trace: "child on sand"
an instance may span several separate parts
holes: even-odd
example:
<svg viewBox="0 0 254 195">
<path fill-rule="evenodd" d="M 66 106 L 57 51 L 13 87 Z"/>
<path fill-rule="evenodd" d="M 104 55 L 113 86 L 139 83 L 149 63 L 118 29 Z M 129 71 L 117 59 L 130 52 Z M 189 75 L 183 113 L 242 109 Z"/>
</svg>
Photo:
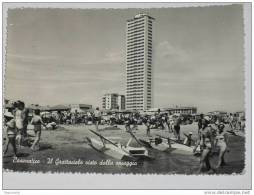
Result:
<svg viewBox="0 0 254 195">
<path fill-rule="evenodd" d="M 46 124 L 44 124 L 40 115 L 40 111 L 41 110 L 37 109 L 34 111 L 34 115 L 31 121 L 31 124 L 34 125 L 35 139 L 31 147 L 32 150 L 35 150 L 35 146 L 38 144 L 39 144 L 40 139 L 41 135 L 41 125 L 45 126 L 46 128 Z"/>
<path fill-rule="evenodd" d="M 10 112 L 6 112 L 4 115 L 5 120 L 7 128 L 7 140 L 6 147 L 4 151 L 4 156 L 7 153 L 9 145 L 11 144 L 14 152 L 14 157 L 18 156 L 17 155 L 16 140 L 16 125 L 14 117 Z"/>
</svg>

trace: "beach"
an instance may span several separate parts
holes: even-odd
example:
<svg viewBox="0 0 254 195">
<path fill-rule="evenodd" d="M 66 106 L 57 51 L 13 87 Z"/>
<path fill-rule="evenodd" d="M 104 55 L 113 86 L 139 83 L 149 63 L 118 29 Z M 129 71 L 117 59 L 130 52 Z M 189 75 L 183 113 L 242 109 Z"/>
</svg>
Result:
<svg viewBox="0 0 254 195">
<path fill-rule="evenodd" d="M 155 159 L 151 160 L 145 160 L 134 162 L 124 162 L 113 158 L 93 149 L 88 143 L 86 138 L 89 137 L 97 138 L 97 136 L 90 132 L 89 129 L 95 130 L 95 125 L 61 125 L 57 130 L 42 130 L 42 135 L 39 150 L 33 151 L 27 147 L 23 147 L 18 150 L 18 158 L 14 159 L 11 155 L 11 147 L 3 161 L 3 168 L 7 170 L 27 172 L 66 172 L 89 173 L 113 173 L 152 174 L 196 174 L 199 167 L 199 161 L 200 157 L 184 153 L 180 151 L 164 152 L 152 149 L 149 149 L 149 154 Z M 227 165 L 219 169 L 215 174 L 223 174 L 242 173 L 244 168 L 245 147 L 244 145 L 245 141 L 243 136 L 229 136 L 229 152 L 225 154 L 225 158 Z M 119 142 L 125 145 L 131 137 L 125 130 L 124 126 L 120 125 L 116 127 L 103 126 L 99 126 L 100 130 L 99 133 L 115 142 Z M 181 125 L 181 137 L 184 137 L 183 133 L 193 132 L 193 139 L 195 140 L 197 136 L 197 124 Z M 146 126 L 140 125 L 135 133 L 136 137 L 146 139 Z M 151 135 L 155 136 L 158 134 L 165 135 L 169 135 L 167 130 L 151 129 Z M 211 157 L 211 162 L 214 166 L 217 161 L 217 155 Z M 130 146 L 138 146 L 136 141 L 132 139 Z M 33 131 L 29 131 L 29 134 L 33 134 Z M 229 128 L 226 124 L 226 129 Z"/>
</svg>

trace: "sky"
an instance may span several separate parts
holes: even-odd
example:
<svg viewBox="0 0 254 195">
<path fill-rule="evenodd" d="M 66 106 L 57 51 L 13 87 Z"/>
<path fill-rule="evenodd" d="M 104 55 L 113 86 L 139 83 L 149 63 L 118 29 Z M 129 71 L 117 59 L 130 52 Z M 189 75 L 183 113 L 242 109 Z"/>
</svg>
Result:
<svg viewBox="0 0 254 195">
<path fill-rule="evenodd" d="M 101 106 L 103 94 L 111 92 L 125 94 L 126 76 L 125 52 L 126 44 L 126 20 L 132 18 L 140 12 L 146 12 L 155 18 L 153 29 L 153 97 L 154 107 L 167 108 L 175 105 L 184 106 L 196 106 L 199 112 L 204 112 L 216 110 L 235 111 L 244 110 L 244 42 L 242 5 L 228 5 L 222 6 L 175 8 L 132 9 L 27 9 L 12 9 L 8 11 L 7 28 L 6 64 L 4 94 L 7 99 L 19 99 L 29 103 L 38 103 L 42 105 L 53 105 L 71 103 L 83 103 L 95 106 Z"/>
</svg>

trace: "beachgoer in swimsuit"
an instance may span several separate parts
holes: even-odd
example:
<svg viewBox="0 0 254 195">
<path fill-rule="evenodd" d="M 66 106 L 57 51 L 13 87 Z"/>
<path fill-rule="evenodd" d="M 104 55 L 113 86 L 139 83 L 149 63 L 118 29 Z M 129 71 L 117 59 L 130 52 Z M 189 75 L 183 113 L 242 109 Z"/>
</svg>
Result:
<svg viewBox="0 0 254 195">
<path fill-rule="evenodd" d="M 16 139 L 16 126 L 14 116 L 13 117 L 12 113 L 8 112 L 4 114 L 4 116 L 6 124 L 7 138 L 6 147 L 4 151 L 4 154 L 6 154 L 8 150 L 10 144 L 11 144 L 14 152 L 14 156 L 16 157 L 17 156 Z"/>
<path fill-rule="evenodd" d="M 178 118 L 175 118 L 174 123 L 174 133 L 177 140 L 180 141 L 180 124 L 181 122 L 180 117 L 176 117 Z"/>
<path fill-rule="evenodd" d="M 97 131 L 99 130 L 99 126 L 98 128 L 99 124 L 99 123 L 101 119 L 101 111 L 100 113 L 99 108 L 98 106 L 94 112 L 94 119 L 96 130 Z"/>
<path fill-rule="evenodd" d="M 219 149 L 219 157 L 217 166 L 214 168 L 218 169 L 220 166 L 224 166 L 226 164 L 225 161 L 224 156 L 227 151 L 229 151 L 227 146 L 228 144 L 228 133 L 224 131 L 224 127 L 225 127 L 224 123 L 220 123 L 218 126 L 218 130 L 217 135 L 215 138 L 215 147 L 218 147 Z"/>
<path fill-rule="evenodd" d="M 211 152 L 212 148 L 212 130 L 211 126 L 207 125 L 209 124 L 209 117 L 204 117 L 205 120 L 203 120 L 202 128 L 200 132 L 200 147 L 202 152 L 201 154 L 200 163 L 199 174 L 202 170 L 202 169 L 206 167 L 207 171 L 211 170 L 212 167 L 211 167 L 209 159 L 209 156 Z"/>
<path fill-rule="evenodd" d="M 24 129 L 24 121 L 25 117 L 24 113 L 23 109 L 24 111 L 24 103 L 20 101 L 18 101 L 17 104 L 17 109 L 15 113 L 15 120 L 17 131 L 17 137 L 16 135 L 17 144 L 20 148 L 21 146 L 21 144 L 23 140 L 24 132 L 23 133 Z"/>
<path fill-rule="evenodd" d="M 34 125 L 35 139 L 31 147 L 32 150 L 35 150 L 35 146 L 39 144 L 40 139 L 41 135 L 41 125 L 44 125 L 46 128 L 46 124 L 44 124 L 40 115 L 40 111 L 41 110 L 37 109 L 34 111 L 34 115 L 31 121 L 31 124 Z"/>
</svg>

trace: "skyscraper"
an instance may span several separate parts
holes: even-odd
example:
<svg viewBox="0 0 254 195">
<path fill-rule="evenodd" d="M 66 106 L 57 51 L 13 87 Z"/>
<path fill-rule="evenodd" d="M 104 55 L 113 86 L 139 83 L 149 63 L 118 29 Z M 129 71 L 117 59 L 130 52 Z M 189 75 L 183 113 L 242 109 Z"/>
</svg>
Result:
<svg viewBox="0 0 254 195">
<path fill-rule="evenodd" d="M 146 110 L 152 108 L 152 27 L 154 18 L 146 14 L 142 13 L 135 16 L 134 18 L 127 20 L 127 30 L 126 34 L 127 38 L 126 51 L 126 70 L 127 74 L 126 99 L 126 109 L 137 110 Z"/>
</svg>

